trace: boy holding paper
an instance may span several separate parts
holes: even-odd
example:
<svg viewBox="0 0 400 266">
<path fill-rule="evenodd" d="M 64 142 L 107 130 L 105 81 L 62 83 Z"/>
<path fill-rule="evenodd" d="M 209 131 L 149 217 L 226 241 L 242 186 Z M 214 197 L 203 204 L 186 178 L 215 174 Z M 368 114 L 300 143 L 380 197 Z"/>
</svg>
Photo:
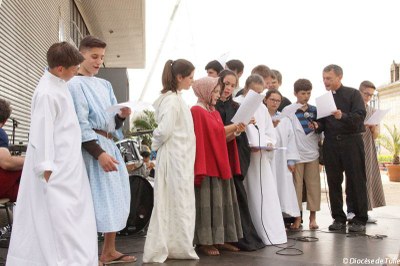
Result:
<svg viewBox="0 0 400 266">
<path fill-rule="evenodd" d="M 106 80 L 94 77 L 98 72 L 104 60 L 106 43 L 92 36 L 86 36 L 80 43 L 79 50 L 85 59 L 82 63 L 77 76 L 72 79 L 68 85 L 74 101 L 75 110 L 77 114 L 82 134 L 82 151 L 89 178 L 95 210 L 97 231 L 104 233 L 104 243 L 100 260 L 103 264 L 136 262 L 136 257 L 123 254 L 115 250 L 115 242 L 116 232 L 125 228 L 130 208 L 130 193 L 129 176 L 122 157 L 112 138 L 114 136 L 118 137 L 122 136 L 120 129 L 125 119 L 130 116 L 131 110 L 127 107 L 121 108 L 118 114 L 105 112 L 107 108 L 117 103 L 111 84 Z"/>
<path fill-rule="evenodd" d="M 365 157 L 368 204 L 368 210 L 372 212 L 372 208 L 380 207 L 386 205 L 382 183 L 377 156 L 377 153 L 375 145 L 375 140 L 379 134 L 379 125 L 375 125 L 365 124 L 366 130 L 362 135 L 363 143 L 364 141 Z M 367 111 L 365 122 L 374 114 L 375 110 L 369 103 L 376 89 L 373 83 L 369 81 L 363 81 L 360 85 L 359 90 L 363 99 Z M 347 219 L 351 220 L 355 217 L 354 210 L 354 203 L 350 199 L 350 197 L 346 197 L 347 211 Z M 375 223 L 377 220 L 368 215 L 367 223 Z"/>
</svg>

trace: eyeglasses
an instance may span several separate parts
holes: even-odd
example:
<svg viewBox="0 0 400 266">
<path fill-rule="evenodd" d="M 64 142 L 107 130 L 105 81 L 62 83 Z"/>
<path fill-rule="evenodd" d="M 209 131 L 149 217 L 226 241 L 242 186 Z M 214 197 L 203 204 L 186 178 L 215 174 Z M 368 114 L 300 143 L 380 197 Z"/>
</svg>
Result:
<svg viewBox="0 0 400 266">
<path fill-rule="evenodd" d="M 370 97 L 371 97 L 375 94 L 372 93 L 372 94 L 366 92 L 362 92 L 365 96 Z"/>
<path fill-rule="evenodd" d="M 281 103 L 281 100 L 276 99 L 268 98 L 268 100 L 274 103 Z"/>
</svg>

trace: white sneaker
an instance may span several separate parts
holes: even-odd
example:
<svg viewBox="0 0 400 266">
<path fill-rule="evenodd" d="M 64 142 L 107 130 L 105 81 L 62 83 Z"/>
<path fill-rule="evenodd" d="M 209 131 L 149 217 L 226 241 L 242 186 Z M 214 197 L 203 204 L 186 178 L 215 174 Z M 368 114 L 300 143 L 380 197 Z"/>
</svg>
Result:
<svg viewBox="0 0 400 266">
<path fill-rule="evenodd" d="M 11 236 L 11 229 L 9 225 L 8 225 L 4 227 L 1 227 L 0 230 L 0 239 L 10 238 Z"/>
<path fill-rule="evenodd" d="M 377 223 L 377 219 L 374 218 L 369 215 L 368 214 L 368 218 L 367 223 Z"/>
<path fill-rule="evenodd" d="M 351 221 L 355 216 L 356 215 L 352 212 L 348 212 L 350 213 L 347 213 L 347 221 Z"/>
</svg>

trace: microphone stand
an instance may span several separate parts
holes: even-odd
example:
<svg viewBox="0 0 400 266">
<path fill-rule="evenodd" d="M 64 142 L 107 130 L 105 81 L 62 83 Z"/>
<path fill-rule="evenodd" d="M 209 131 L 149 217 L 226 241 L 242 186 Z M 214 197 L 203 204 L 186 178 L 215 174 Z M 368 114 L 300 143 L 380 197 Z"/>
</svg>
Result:
<svg viewBox="0 0 400 266">
<path fill-rule="evenodd" d="M 18 127 L 18 123 L 16 119 L 12 118 L 11 119 L 13 123 L 12 138 L 12 145 L 16 144 L 15 143 L 15 135 L 16 127 Z"/>
</svg>

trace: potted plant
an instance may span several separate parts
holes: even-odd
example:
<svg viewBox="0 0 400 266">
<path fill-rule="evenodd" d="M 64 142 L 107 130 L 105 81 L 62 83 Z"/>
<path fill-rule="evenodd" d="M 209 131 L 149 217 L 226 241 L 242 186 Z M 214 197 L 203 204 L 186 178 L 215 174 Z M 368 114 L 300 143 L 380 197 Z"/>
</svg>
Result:
<svg viewBox="0 0 400 266">
<path fill-rule="evenodd" d="M 396 126 L 395 124 L 392 128 L 385 124 L 384 126 L 386 129 L 388 133 L 388 135 L 380 135 L 379 138 L 379 144 L 381 145 L 392 154 L 392 162 L 391 164 L 387 164 L 386 166 L 388 170 L 388 174 L 390 181 L 399 182 L 400 182 L 400 161 L 399 157 L 400 149 L 400 131 L 398 131 Z"/>
</svg>

